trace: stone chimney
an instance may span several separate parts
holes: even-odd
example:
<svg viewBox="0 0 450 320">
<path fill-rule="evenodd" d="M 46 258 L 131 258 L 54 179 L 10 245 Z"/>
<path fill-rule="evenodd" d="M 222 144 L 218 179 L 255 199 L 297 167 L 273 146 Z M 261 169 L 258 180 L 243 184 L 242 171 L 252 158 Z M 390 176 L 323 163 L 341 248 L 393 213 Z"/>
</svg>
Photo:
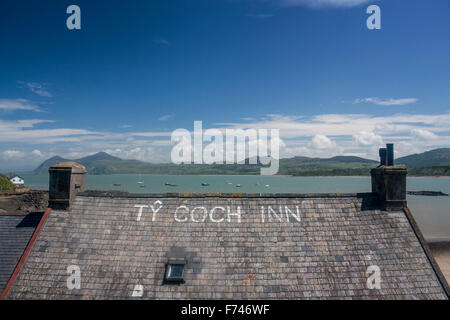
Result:
<svg viewBox="0 0 450 320">
<path fill-rule="evenodd" d="M 380 164 L 378 167 L 371 170 L 372 192 L 376 194 L 384 210 L 391 211 L 395 211 L 400 210 L 407 205 L 406 198 L 406 179 L 407 171 L 404 167 L 394 166 L 394 153 L 393 144 L 387 144 L 387 148 L 381 148 L 379 153 L 380 157 Z"/>
<path fill-rule="evenodd" d="M 49 168 L 49 207 L 53 209 L 62 210 L 69 210 L 78 192 L 84 191 L 85 182 L 85 178 L 87 171 L 85 167 L 75 162 L 69 161 L 63 161 Z"/>
</svg>

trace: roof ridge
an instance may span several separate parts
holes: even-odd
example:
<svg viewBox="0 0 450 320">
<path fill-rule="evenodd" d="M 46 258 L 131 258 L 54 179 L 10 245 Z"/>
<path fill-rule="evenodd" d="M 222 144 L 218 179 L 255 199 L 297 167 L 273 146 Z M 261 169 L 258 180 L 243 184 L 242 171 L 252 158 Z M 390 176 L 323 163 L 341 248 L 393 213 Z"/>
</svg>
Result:
<svg viewBox="0 0 450 320">
<path fill-rule="evenodd" d="M 163 197 L 168 198 L 211 198 L 215 197 L 224 198 L 352 198 L 373 197 L 377 196 L 372 192 L 362 193 L 133 193 L 118 191 L 101 191 L 91 190 L 89 191 L 79 192 L 76 196 L 87 197 L 96 197 L 119 198 L 159 198 Z"/>
</svg>

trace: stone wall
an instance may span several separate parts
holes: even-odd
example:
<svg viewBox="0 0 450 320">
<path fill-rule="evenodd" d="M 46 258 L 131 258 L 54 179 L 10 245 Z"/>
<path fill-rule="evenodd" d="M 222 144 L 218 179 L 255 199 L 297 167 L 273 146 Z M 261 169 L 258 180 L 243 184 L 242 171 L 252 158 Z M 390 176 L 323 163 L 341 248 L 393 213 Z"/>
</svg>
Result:
<svg viewBox="0 0 450 320">
<path fill-rule="evenodd" d="M 26 190 L 28 191 L 14 192 L 0 192 L 0 213 L 15 211 L 37 212 L 41 212 L 45 211 L 48 206 L 48 191 Z"/>
</svg>

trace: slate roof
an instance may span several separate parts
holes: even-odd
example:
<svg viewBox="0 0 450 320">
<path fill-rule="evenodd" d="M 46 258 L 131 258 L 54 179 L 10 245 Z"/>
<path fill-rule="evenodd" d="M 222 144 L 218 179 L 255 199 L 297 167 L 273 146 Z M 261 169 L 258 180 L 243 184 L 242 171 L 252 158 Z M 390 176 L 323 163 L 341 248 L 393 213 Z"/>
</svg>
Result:
<svg viewBox="0 0 450 320">
<path fill-rule="evenodd" d="M 439 278 L 405 212 L 380 211 L 373 194 L 333 195 L 212 195 L 206 197 L 186 195 L 122 195 L 81 193 L 76 199 L 70 212 L 51 211 L 25 263 L 7 296 L 8 299 L 297 299 L 448 299 L 444 282 Z M 169 258 L 184 258 L 187 262 L 184 273 L 185 283 L 174 285 L 163 283 L 165 266 Z M 180 206 L 185 206 L 192 210 L 196 207 L 205 207 L 209 215 L 214 207 L 224 207 L 213 211 L 212 220 L 210 215 L 201 223 L 203 208 L 194 209 L 194 221 L 178 222 L 173 215 Z M 79 266 L 81 274 L 81 289 L 67 289 L 67 268 L 71 265 Z M 381 270 L 381 289 L 368 289 L 366 269 L 374 264 Z M 138 285 L 143 287 L 143 297 L 131 297 Z M 177 210 L 177 219 L 184 220 L 186 209 Z M 227 217 L 227 212 L 236 213 L 240 206 L 241 222 L 235 214 Z M 146 205 L 139 220 L 139 209 L 135 205 Z M 279 213 L 280 206 L 282 213 L 280 222 L 274 213 Z M 266 215 L 271 206 L 272 222 Z M 265 218 L 263 223 L 260 208 L 264 208 Z"/>
<path fill-rule="evenodd" d="M 1 213 L 0 216 L 0 293 L 3 291 L 26 247 L 40 220 L 42 216 L 42 213 L 33 213 L 12 212 L 8 213 Z"/>
</svg>

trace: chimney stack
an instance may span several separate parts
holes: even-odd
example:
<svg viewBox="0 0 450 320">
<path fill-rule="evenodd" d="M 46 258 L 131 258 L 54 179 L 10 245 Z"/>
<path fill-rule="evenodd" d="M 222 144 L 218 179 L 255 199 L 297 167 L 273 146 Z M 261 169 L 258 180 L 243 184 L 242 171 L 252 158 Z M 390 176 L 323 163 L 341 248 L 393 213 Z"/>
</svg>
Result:
<svg viewBox="0 0 450 320">
<path fill-rule="evenodd" d="M 407 206 L 406 197 L 406 180 L 407 170 L 402 167 L 394 166 L 394 153 L 393 144 L 387 144 L 386 148 L 382 148 L 379 150 L 380 160 L 380 164 L 378 167 L 371 170 L 372 192 L 376 194 L 384 210 L 393 211 L 401 210 L 402 208 Z"/>
<path fill-rule="evenodd" d="M 73 161 L 63 161 L 49 168 L 49 207 L 58 210 L 69 210 L 78 192 L 84 191 L 85 181 L 85 176 L 87 172 L 85 167 Z"/>
</svg>

